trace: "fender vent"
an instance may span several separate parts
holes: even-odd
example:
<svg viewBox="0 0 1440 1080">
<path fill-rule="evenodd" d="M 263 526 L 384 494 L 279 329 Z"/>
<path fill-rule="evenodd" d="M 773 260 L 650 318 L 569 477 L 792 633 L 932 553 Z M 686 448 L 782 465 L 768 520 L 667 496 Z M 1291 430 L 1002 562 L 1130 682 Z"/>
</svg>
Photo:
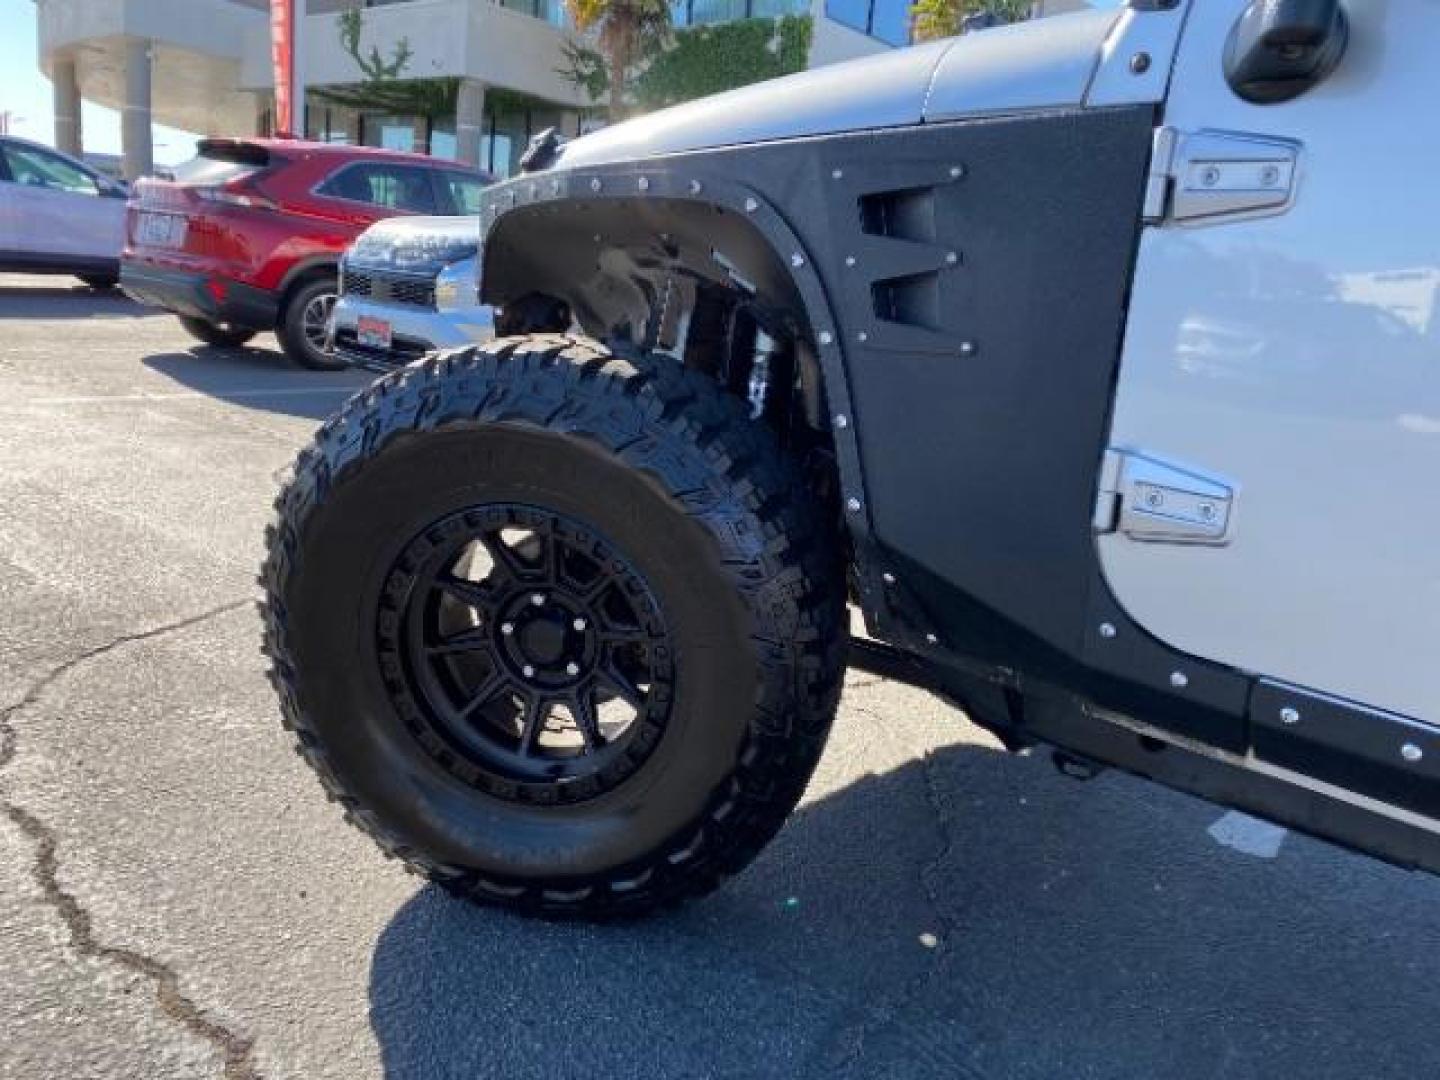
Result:
<svg viewBox="0 0 1440 1080">
<path fill-rule="evenodd" d="M 940 329 L 939 275 L 934 272 L 879 280 L 872 285 L 872 298 L 876 317 L 881 320 L 935 330 Z"/>
<path fill-rule="evenodd" d="M 931 247 L 937 243 L 936 189 L 932 186 L 888 190 L 861 195 L 858 200 L 861 231 L 866 235 L 897 242 L 877 247 L 866 261 L 874 274 L 870 288 L 875 318 L 888 322 L 934 330 L 940 327 L 939 275 L 935 271 L 917 271 L 915 244 Z"/>
<path fill-rule="evenodd" d="M 860 196 L 859 203 L 862 232 L 871 235 L 933 244 L 936 237 L 935 188 L 927 187 L 889 191 Z"/>
</svg>

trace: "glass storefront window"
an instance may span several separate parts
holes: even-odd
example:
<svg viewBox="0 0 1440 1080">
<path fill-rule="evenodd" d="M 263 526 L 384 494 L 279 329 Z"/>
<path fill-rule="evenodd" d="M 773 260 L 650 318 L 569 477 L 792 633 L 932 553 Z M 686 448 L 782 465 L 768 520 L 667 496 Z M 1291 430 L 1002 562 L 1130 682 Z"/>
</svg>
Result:
<svg viewBox="0 0 1440 1080">
<path fill-rule="evenodd" d="M 901 47 L 910 44 L 911 22 L 910 6 L 908 2 L 895 2 L 895 0 L 874 0 L 872 18 L 871 35 L 893 46 Z"/>
<path fill-rule="evenodd" d="M 455 134 L 451 131 L 437 128 L 431 134 L 430 152 L 431 156 L 450 159 L 456 159 L 458 148 L 458 144 Z"/>
<path fill-rule="evenodd" d="M 672 0 L 671 6 L 672 24 L 677 27 L 683 27 L 719 23 L 748 18 L 776 18 L 786 15 L 807 15 L 811 9 L 809 0 Z"/>
<path fill-rule="evenodd" d="M 911 33 L 910 0 L 826 0 L 826 15 L 835 21 L 892 45 L 901 46 L 909 44 Z"/>
<path fill-rule="evenodd" d="M 563 0 L 500 0 L 503 6 L 543 20 L 553 25 L 562 27 L 567 26 Z"/>
</svg>

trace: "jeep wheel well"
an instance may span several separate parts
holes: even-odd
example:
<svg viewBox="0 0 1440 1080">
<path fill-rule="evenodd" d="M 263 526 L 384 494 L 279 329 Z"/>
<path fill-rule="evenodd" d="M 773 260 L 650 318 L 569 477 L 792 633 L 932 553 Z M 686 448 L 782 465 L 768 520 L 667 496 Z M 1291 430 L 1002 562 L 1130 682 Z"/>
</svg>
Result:
<svg viewBox="0 0 1440 1080">
<path fill-rule="evenodd" d="M 824 390 L 810 323 L 789 268 L 758 229 L 741 215 L 721 206 L 690 200 L 656 198 L 558 202 L 515 209 L 496 222 L 485 242 L 484 298 L 498 307 L 497 328 L 501 333 L 568 330 L 573 324 L 618 352 L 648 351 L 669 355 L 714 378 L 768 421 L 784 439 L 808 451 L 831 448 Z"/>
</svg>

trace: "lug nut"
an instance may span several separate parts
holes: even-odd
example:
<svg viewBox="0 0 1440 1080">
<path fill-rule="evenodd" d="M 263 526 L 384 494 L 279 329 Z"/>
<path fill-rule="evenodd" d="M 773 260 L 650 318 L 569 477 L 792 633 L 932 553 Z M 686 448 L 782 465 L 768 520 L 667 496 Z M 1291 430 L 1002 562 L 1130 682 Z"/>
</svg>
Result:
<svg viewBox="0 0 1440 1080">
<path fill-rule="evenodd" d="M 586 630 L 588 625 L 584 618 L 576 618 L 573 622 L 573 628 L 578 632 L 582 632 Z"/>
<path fill-rule="evenodd" d="M 574 676 L 579 674 L 580 670 L 580 666 L 573 661 L 567 664 L 566 669 L 567 674 Z"/>
<path fill-rule="evenodd" d="M 512 635 L 515 630 L 514 624 L 510 622 L 506 622 L 501 625 L 501 632 L 505 635 Z"/>
<path fill-rule="evenodd" d="M 533 678 L 535 675 L 535 670 L 533 666 L 525 665 L 522 669 L 522 673 L 526 679 Z"/>
<path fill-rule="evenodd" d="M 536 606 L 543 606 L 546 602 L 546 596 L 541 593 L 536 593 L 532 595 L 531 600 L 532 604 Z"/>
</svg>

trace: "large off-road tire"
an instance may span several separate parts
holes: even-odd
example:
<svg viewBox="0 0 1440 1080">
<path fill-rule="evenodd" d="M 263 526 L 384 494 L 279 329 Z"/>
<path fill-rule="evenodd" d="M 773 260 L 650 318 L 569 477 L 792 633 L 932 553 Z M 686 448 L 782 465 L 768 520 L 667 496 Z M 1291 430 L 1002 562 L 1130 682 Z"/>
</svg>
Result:
<svg viewBox="0 0 1440 1080">
<path fill-rule="evenodd" d="M 256 332 L 245 328 L 219 324 L 203 319 L 186 316 L 178 316 L 180 324 L 191 336 L 204 343 L 215 347 L 232 348 L 243 346 L 256 336 Z"/>
<path fill-rule="evenodd" d="M 338 299 L 338 281 L 332 277 L 320 277 L 299 286 L 286 299 L 276 332 L 285 355 L 298 364 L 314 370 L 333 371 L 346 369 L 347 365 L 325 349 L 326 326 L 331 310 Z"/>
<path fill-rule="evenodd" d="M 664 359 L 618 359 L 591 342 L 545 334 L 442 354 L 389 376 L 358 396 L 321 429 L 280 495 L 263 571 L 265 642 L 285 721 L 333 799 L 387 852 L 467 898 L 544 916 L 598 918 L 640 912 L 707 892 L 749 863 L 792 811 L 815 767 L 837 706 L 846 638 L 843 571 L 834 515 L 769 431 L 711 381 Z"/>
</svg>

